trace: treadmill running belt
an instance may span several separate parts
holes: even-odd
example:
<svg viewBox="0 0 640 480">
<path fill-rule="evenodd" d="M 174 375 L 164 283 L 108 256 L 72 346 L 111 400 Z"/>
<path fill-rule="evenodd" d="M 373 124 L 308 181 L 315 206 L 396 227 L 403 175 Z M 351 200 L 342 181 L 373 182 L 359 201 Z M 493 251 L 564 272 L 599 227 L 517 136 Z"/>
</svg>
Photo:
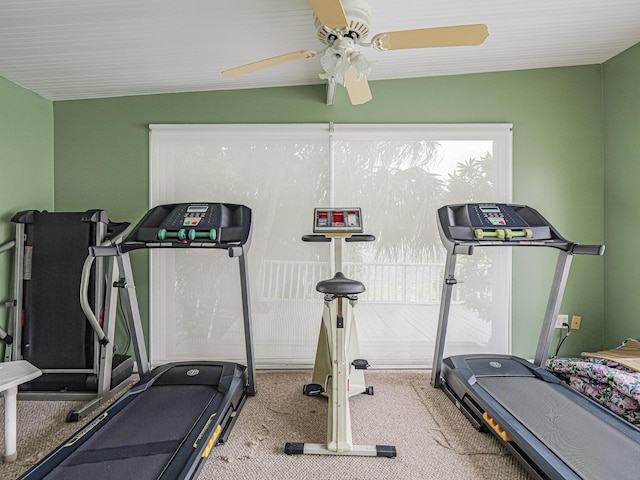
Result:
<svg viewBox="0 0 640 480">
<path fill-rule="evenodd" d="M 636 441 L 632 439 L 572 399 L 561 385 L 548 383 L 532 377 L 477 377 L 477 383 L 582 478 L 600 480 L 608 478 L 615 479 L 629 478 L 629 472 L 640 472 L 640 455 L 630 457 L 624 453 L 635 451 L 637 447 Z"/>
<path fill-rule="evenodd" d="M 158 478 L 205 410 L 213 402 L 216 409 L 224 396 L 215 387 L 208 385 L 181 385 L 177 388 L 171 385 L 155 385 L 133 399 L 131 403 L 109 421 L 45 478 L 53 480 L 74 479 L 108 480 L 123 479 L 149 480 Z"/>
</svg>

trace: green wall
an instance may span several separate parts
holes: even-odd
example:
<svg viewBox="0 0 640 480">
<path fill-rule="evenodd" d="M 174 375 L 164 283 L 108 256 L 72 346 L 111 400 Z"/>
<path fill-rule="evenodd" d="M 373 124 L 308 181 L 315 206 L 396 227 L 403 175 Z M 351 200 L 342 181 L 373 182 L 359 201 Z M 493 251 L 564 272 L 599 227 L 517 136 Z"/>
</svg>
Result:
<svg viewBox="0 0 640 480">
<path fill-rule="evenodd" d="M 53 113 L 53 103 L 0 77 L 0 164 L 2 171 L 0 178 L 0 244 L 14 239 L 14 226 L 10 222 L 12 215 L 18 211 L 28 209 L 52 209 L 54 200 Z M 9 299 L 12 267 L 12 255 L 7 252 L 0 256 L 0 298 L 2 302 Z M 5 327 L 6 309 L 0 309 L 0 323 Z"/>
<path fill-rule="evenodd" d="M 640 71 L 640 43 L 611 59 L 604 65 L 605 133 L 606 137 L 605 162 L 605 238 L 607 246 L 605 269 L 605 292 L 607 320 L 605 327 L 605 340 L 607 345 L 613 346 L 628 337 L 640 338 L 640 256 L 634 250 L 640 237 Z"/>
<path fill-rule="evenodd" d="M 57 210 L 105 208 L 113 220 L 137 221 L 148 208 L 148 123 L 307 123 L 332 121 L 336 123 L 514 123 L 513 200 L 536 207 L 569 238 L 584 243 L 603 242 L 603 119 L 601 65 L 538 70 L 372 82 L 373 101 L 358 107 L 350 106 L 343 88 L 338 88 L 334 107 L 325 105 L 325 87 L 321 85 L 298 87 L 156 95 L 93 100 L 54 102 L 55 148 L 55 200 Z M 519 355 L 532 358 L 555 263 L 555 253 L 541 250 L 514 253 L 513 302 L 513 352 Z M 602 348 L 603 290 L 604 260 L 592 257 L 575 259 L 562 313 L 583 315 L 583 328 L 566 342 L 563 353 L 575 354 L 586 348 Z M 138 291 L 145 318 L 147 289 L 145 256 L 137 253 L 134 259 Z"/>
</svg>

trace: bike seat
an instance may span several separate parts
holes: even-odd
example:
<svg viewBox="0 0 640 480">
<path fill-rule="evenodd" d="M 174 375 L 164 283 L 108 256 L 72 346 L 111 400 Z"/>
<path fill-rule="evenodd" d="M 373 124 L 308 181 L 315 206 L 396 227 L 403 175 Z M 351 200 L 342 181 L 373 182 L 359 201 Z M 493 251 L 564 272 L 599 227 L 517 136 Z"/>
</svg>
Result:
<svg viewBox="0 0 640 480">
<path fill-rule="evenodd" d="M 365 291 L 365 287 L 363 283 L 359 281 L 346 278 L 342 272 L 337 272 L 333 278 L 331 279 L 320 281 L 316 286 L 316 290 L 321 293 L 339 295 L 352 295 L 361 293 Z"/>
</svg>

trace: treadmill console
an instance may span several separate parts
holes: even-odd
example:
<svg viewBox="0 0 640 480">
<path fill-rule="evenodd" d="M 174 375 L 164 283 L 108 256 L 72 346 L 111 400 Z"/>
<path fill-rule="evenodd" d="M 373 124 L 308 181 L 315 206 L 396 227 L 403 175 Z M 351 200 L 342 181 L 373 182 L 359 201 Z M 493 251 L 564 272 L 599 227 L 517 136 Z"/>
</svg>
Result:
<svg viewBox="0 0 640 480">
<path fill-rule="evenodd" d="M 216 240 L 216 229 L 221 225 L 218 216 L 219 210 L 211 204 L 197 204 L 180 204 L 175 207 L 162 223 L 159 232 L 159 239 L 163 239 L 172 232 L 178 232 L 183 231 L 185 235 L 192 232 L 213 232 L 211 240 Z"/>
<path fill-rule="evenodd" d="M 161 205 L 150 210 L 130 234 L 123 243 L 125 249 L 159 247 L 216 247 L 225 248 L 232 244 L 241 245 L 247 242 L 249 237 L 251 220 L 251 210 L 245 205 L 217 203 L 198 202 L 192 203 Z"/>
<path fill-rule="evenodd" d="M 363 232 L 361 208 L 316 208 L 314 211 L 314 226 L 313 233 L 338 234 L 357 234 Z"/>
<path fill-rule="evenodd" d="M 523 243 L 530 241 L 555 241 L 566 242 L 544 217 L 532 208 L 522 205 L 498 203 L 468 203 L 470 204 L 450 205 L 440 208 L 438 214 L 441 235 L 447 244 L 465 242 L 504 243 L 513 242 Z"/>
<path fill-rule="evenodd" d="M 486 228 L 490 229 L 509 228 L 518 228 L 516 229 L 528 228 L 529 224 L 520 217 L 510 205 L 502 204 L 468 204 L 467 207 L 471 224 L 474 228 Z"/>
</svg>

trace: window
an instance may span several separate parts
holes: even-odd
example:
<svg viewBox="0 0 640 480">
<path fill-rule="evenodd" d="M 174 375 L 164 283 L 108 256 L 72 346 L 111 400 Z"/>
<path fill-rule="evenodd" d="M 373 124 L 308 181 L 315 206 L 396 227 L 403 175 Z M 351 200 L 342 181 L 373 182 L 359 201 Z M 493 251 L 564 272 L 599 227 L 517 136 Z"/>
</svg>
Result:
<svg viewBox="0 0 640 480">
<path fill-rule="evenodd" d="M 435 210 L 445 204 L 473 201 L 509 201 L 511 184 L 511 125 L 341 125 L 311 124 L 307 125 L 151 125 L 150 205 L 188 201 L 215 201 L 245 204 L 253 209 L 253 235 L 248 255 L 257 365 L 261 367 L 305 367 L 313 364 L 322 308 L 322 296 L 315 291 L 315 283 L 329 276 L 330 245 L 301 242 L 301 236 L 311 232 L 314 206 L 357 206 L 362 207 L 365 231 L 377 236 L 376 242 L 349 244 L 344 247 L 344 275 L 363 281 L 367 288 L 355 309 L 362 356 L 375 366 L 431 366 L 437 321 L 444 256 L 437 230 Z M 154 364 L 187 359 L 223 359 L 243 362 L 243 335 L 237 265 L 220 252 L 184 250 L 178 252 L 152 251 L 150 283 L 151 357 Z M 459 261 L 458 277 L 461 282 L 451 313 L 447 355 L 461 351 L 509 353 L 510 251 L 489 250 Z"/>
</svg>

